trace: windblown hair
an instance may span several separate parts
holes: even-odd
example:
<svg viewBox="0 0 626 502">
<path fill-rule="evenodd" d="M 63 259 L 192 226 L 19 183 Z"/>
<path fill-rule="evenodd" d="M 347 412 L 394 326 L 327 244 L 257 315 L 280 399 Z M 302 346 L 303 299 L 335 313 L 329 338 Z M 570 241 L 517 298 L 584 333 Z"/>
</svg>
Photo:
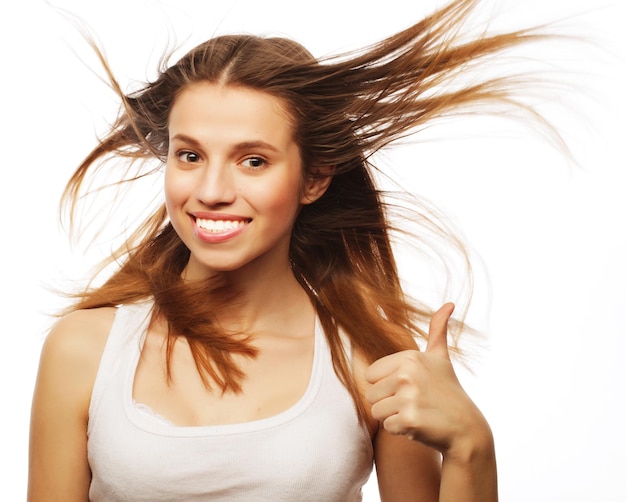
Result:
<svg viewBox="0 0 626 502">
<path fill-rule="evenodd" d="M 290 256 L 295 274 L 315 306 L 331 347 L 335 370 L 352 395 L 362 419 L 365 413 L 339 334 L 344 331 L 354 349 L 371 361 L 411 346 L 411 338 L 426 336 L 424 327 L 432 315 L 430 308 L 407 299 L 402 289 L 389 235 L 392 230 L 384 195 L 375 184 L 371 156 L 385 146 L 424 127 L 433 120 L 469 109 L 476 105 L 498 102 L 510 106 L 516 80 L 500 77 L 458 86 L 456 82 L 463 71 L 538 35 L 525 31 L 479 37 L 466 42 L 458 36 L 476 0 L 456 0 L 413 26 L 363 50 L 318 60 L 299 44 L 287 39 L 240 35 L 217 36 L 196 47 L 140 90 L 124 95 L 102 55 L 98 53 L 124 105 L 115 124 L 74 173 L 62 198 L 73 213 L 89 176 L 104 166 L 119 168 L 120 160 L 164 162 L 168 151 L 168 117 L 178 94 L 193 82 L 210 82 L 259 90 L 281 99 L 292 116 L 295 138 L 300 149 L 304 177 L 318 176 L 321 167 L 333 166 L 333 178 L 326 193 L 316 202 L 302 208 L 292 232 Z M 181 275 L 190 253 L 172 227 L 163 206 L 142 224 L 111 260 L 119 260 L 119 267 L 101 286 L 89 287 L 79 295 L 71 309 L 88 309 L 154 299 L 155 313 L 168 321 L 168 360 L 177 337 L 186 337 L 205 385 L 239 392 L 244 375 L 232 357 L 236 354 L 254 357 L 255 350 L 249 339 L 234 336 L 219 326 L 215 315 L 232 305 L 235 295 L 219 278 L 199 284 L 183 282 Z M 133 181 L 120 176 L 118 183 Z"/>
</svg>

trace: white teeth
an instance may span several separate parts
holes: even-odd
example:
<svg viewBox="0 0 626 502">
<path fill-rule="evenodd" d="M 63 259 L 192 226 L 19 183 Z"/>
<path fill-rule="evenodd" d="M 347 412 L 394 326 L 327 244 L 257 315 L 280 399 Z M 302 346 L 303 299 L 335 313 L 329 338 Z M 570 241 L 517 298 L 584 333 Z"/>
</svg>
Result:
<svg viewBox="0 0 626 502">
<path fill-rule="evenodd" d="M 209 232 L 216 233 L 233 230 L 243 226 L 247 223 L 243 220 L 213 220 L 196 218 L 196 225 L 204 230 Z"/>
</svg>

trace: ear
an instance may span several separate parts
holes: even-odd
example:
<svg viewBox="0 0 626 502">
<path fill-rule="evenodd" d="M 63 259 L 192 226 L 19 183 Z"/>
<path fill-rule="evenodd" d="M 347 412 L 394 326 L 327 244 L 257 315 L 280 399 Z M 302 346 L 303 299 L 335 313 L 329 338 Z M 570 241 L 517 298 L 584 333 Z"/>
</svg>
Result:
<svg viewBox="0 0 626 502">
<path fill-rule="evenodd" d="M 307 177 L 304 181 L 302 195 L 299 202 L 304 205 L 310 204 L 316 201 L 325 193 L 331 182 L 333 177 L 334 166 L 329 166 L 331 167 L 317 168 L 315 171 L 314 175 Z"/>
</svg>

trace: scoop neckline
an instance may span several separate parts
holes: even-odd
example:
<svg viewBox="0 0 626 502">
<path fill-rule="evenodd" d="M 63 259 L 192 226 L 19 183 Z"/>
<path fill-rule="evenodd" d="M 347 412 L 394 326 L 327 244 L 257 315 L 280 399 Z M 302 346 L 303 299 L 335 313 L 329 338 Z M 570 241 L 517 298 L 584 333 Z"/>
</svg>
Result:
<svg viewBox="0 0 626 502">
<path fill-rule="evenodd" d="M 140 356 L 150 319 L 150 310 L 148 309 L 140 327 L 140 336 L 139 343 L 134 344 L 134 349 L 125 381 L 123 401 L 123 409 L 129 421 L 138 428 L 156 435 L 176 437 L 231 435 L 255 433 L 283 425 L 295 419 L 307 410 L 311 405 L 321 386 L 323 360 L 329 356 L 328 351 L 324 350 L 324 336 L 319 317 L 315 315 L 314 330 L 314 350 L 310 376 L 306 389 L 300 398 L 292 405 L 286 409 L 272 416 L 250 421 L 225 424 L 190 426 L 181 426 L 169 422 L 167 417 L 162 417 L 167 421 L 158 421 L 138 409 L 132 393 L 135 377 Z"/>
</svg>

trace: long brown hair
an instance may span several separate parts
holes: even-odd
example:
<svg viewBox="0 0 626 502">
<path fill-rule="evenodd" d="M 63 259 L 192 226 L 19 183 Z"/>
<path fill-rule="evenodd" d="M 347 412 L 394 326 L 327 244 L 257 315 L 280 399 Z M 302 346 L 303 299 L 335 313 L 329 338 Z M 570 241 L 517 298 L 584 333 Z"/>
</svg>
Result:
<svg viewBox="0 0 626 502">
<path fill-rule="evenodd" d="M 153 161 L 163 162 L 168 152 L 168 117 L 175 99 L 187 85 L 197 81 L 217 82 L 260 90 L 283 100 L 292 115 L 296 140 L 300 148 L 304 177 L 318 176 L 322 167 L 333 166 L 333 179 L 327 191 L 317 202 L 303 207 L 293 228 L 290 256 L 295 274 L 315 306 L 329 342 L 336 372 L 353 396 L 361 418 L 365 413 L 339 333 L 344 331 L 354 349 L 371 361 L 410 346 L 410 337 L 423 336 L 433 310 L 404 296 L 390 241 L 391 226 L 386 196 L 376 187 L 371 156 L 389 143 L 412 133 L 435 119 L 466 110 L 474 105 L 498 102 L 511 104 L 515 80 L 500 77 L 458 86 L 456 80 L 466 69 L 537 35 L 525 31 L 481 37 L 466 42 L 460 39 L 461 28 L 476 0 L 455 0 L 427 18 L 405 30 L 360 51 L 319 60 L 293 40 L 245 35 L 218 36 L 194 48 L 176 63 L 164 69 L 155 81 L 128 95 L 123 93 L 102 56 L 102 61 L 123 103 L 122 110 L 114 126 L 80 165 L 68 183 L 63 199 L 73 215 L 87 179 L 99 169 L 108 168 L 112 178 L 121 158 L 141 168 L 130 178 L 119 175 L 120 184 L 154 172 Z M 187 284 L 180 278 L 190 254 L 168 221 L 164 206 L 147 219 L 111 258 L 120 264 L 105 283 L 79 293 L 72 309 L 94 308 L 154 299 L 154 312 L 168 321 L 168 359 L 177 336 L 187 337 L 199 371 L 207 386 L 215 385 L 222 391 L 238 391 L 244 376 L 232 358 L 236 353 L 254 357 L 255 350 L 249 340 L 224 331 L 216 322 L 215 313 L 231 306 L 234 293 L 217 279 L 203 284 Z M 422 213 L 419 222 L 455 242 L 436 221 Z"/>
</svg>

